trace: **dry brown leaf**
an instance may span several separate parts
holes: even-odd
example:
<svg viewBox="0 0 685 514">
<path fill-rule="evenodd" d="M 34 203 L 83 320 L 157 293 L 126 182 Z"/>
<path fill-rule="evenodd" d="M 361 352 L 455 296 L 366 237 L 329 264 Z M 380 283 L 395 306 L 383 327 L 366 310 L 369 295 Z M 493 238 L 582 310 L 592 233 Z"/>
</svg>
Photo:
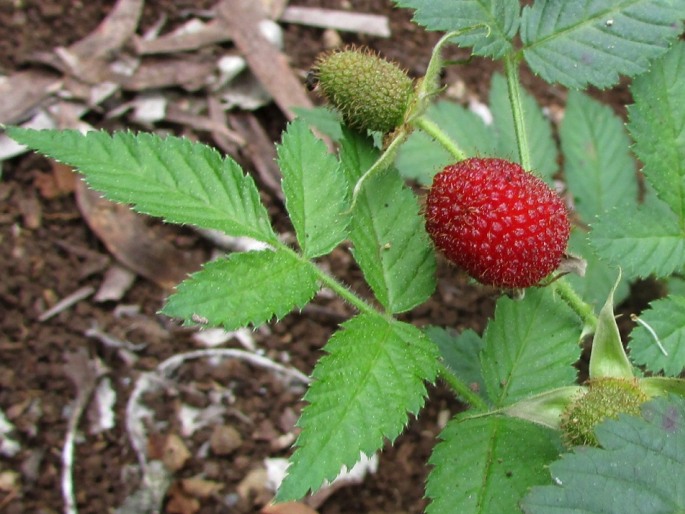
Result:
<svg viewBox="0 0 685 514">
<path fill-rule="evenodd" d="M 198 270 L 204 260 L 204 256 L 198 252 L 181 251 L 161 236 L 159 230 L 146 224 L 145 217 L 132 212 L 127 206 L 115 204 L 100 197 L 98 193 L 91 190 L 82 182 L 78 180 L 76 191 L 77 202 L 80 210 L 89 226 L 116 259 L 130 269 L 168 290 L 186 278 L 189 273 Z"/>
<path fill-rule="evenodd" d="M 40 172 L 36 174 L 34 181 L 34 185 L 44 199 L 52 199 L 64 196 L 74 192 L 76 185 L 76 174 L 70 166 L 55 161 L 51 161 L 51 172 L 45 173 Z"/>
</svg>

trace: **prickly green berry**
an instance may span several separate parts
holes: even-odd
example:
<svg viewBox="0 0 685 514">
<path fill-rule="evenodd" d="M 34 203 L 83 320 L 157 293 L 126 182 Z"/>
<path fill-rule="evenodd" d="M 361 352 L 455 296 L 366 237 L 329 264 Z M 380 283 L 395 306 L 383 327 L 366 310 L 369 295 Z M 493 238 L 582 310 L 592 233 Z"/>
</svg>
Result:
<svg viewBox="0 0 685 514">
<path fill-rule="evenodd" d="M 634 379 L 604 377 L 591 380 L 588 384 L 589 388 L 588 392 L 570 404 L 562 416 L 560 427 L 563 432 L 565 443 L 569 446 L 583 445 L 598 446 L 598 442 L 594 433 L 595 427 L 601 422 L 607 419 L 616 419 L 619 414 L 640 415 L 640 406 L 649 398 L 639 387 L 638 382 Z"/>
<path fill-rule="evenodd" d="M 347 48 L 325 54 L 318 59 L 314 71 L 320 91 L 335 108 L 340 111 L 345 122 L 352 127 L 387 133 L 401 125 L 411 101 L 414 87 L 411 78 L 395 64 L 383 59 L 368 49 Z"/>
</svg>

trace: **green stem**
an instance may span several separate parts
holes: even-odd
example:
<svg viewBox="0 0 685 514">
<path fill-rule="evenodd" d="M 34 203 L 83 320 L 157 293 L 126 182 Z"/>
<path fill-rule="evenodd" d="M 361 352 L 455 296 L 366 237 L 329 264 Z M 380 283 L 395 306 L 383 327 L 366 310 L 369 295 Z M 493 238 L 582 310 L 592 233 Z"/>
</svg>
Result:
<svg viewBox="0 0 685 514">
<path fill-rule="evenodd" d="M 463 150 L 446 134 L 442 130 L 439 126 L 424 116 L 422 116 L 413 121 L 414 125 L 419 128 L 432 137 L 438 142 L 459 161 L 463 160 L 467 157 Z"/>
<path fill-rule="evenodd" d="M 580 317 L 584 324 L 583 335 L 589 335 L 594 333 L 598 320 L 593 307 L 584 301 L 582 299 L 567 280 L 561 278 L 552 284 L 552 286 L 561 299 Z"/>
<path fill-rule="evenodd" d="M 522 95 L 519 77 L 519 62 L 518 57 L 514 54 L 508 54 L 505 59 L 505 66 L 508 88 L 509 97 L 511 105 L 515 131 L 518 145 L 521 165 L 527 171 L 531 171 L 531 162 L 523 109 Z"/>
<path fill-rule="evenodd" d="M 476 394 L 463 382 L 452 373 L 447 366 L 440 362 L 438 371 L 440 376 L 452 389 L 460 398 L 473 407 L 480 410 L 487 410 L 488 406 L 482 398 Z"/>
<path fill-rule="evenodd" d="M 310 263 L 317 274 L 318 278 L 322 284 L 329 288 L 340 297 L 361 312 L 369 314 L 382 315 L 376 309 L 346 287 L 333 277 L 328 274 L 313 263 Z"/>
<path fill-rule="evenodd" d="M 400 146 L 405 141 L 408 136 L 408 132 L 405 127 L 401 127 L 395 134 L 391 143 L 387 146 L 385 150 L 374 163 L 357 181 L 353 190 L 351 202 L 349 211 L 352 211 L 357 201 L 359 195 L 365 182 L 373 175 L 389 167 L 392 163 Z"/>
<path fill-rule="evenodd" d="M 369 314 L 382 315 L 377 309 L 365 301 L 352 291 L 339 282 L 336 278 L 330 275 L 323 270 L 312 261 L 302 256 L 292 248 L 286 244 L 278 240 L 271 245 L 283 251 L 287 252 L 294 256 L 299 260 L 310 265 L 312 269 L 316 274 L 318 279 L 322 284 L 330 289 L 340 297 L 361 312 Z"/>
</svg>

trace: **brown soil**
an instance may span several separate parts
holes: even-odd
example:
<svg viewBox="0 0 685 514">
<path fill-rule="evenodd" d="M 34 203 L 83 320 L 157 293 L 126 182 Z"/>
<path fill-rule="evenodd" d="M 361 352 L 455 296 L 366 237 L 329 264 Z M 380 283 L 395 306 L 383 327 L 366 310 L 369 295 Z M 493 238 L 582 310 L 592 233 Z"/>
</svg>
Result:
<svg viewBox="0 0 685 514">
<path fill-rule="evenodd" d="M 98 287 L 112 258 L 84 222 L 72 194 L 47 199 L 36 186 L 39 177 L 53 170 L 46 159 L 28 154 L 4 163 L 0 198 L 0 407 L 17 429 L 11 435 L 22 447 L 15 457 L 0 460 L 0 471 L 18 471 L 18 487 L 0 491 L 0 513 L 54 513 L 63 509 L 60 487 L 61 457 L 69 413 L 77 394 L 72 369 L 65 366 L 67 357 L 81 351 L 104 364 L 117 394 L 115 427 L 95 435 L 88 433 L 89 421 L 82 420 L 75 453 L 74 484 L 80 513 L 104 513 L 119 506 L 137 488 L 139 476 L 130 470 L 137 463 L 124 426 L 126 404 L 137 378 L 174 354 L 199 349 L 190 331 L 157 313 L 169 292 L 140 277 L 120 302 L 96 303 L 88 298 L 43 323 L 37 318 L 58 300 L 85 286 Z M 198 510 L 173 510 L 171 502 L 188 497 L 179 493 L 167 502 L 167 512 L 254 512 L 258 504 L 238 497 L 235 487 L 268 456 L 288 456 L 287 446 L 274 448 L 277 438 L 290 430 L 303 390 L 285 385 L 263 370 L 228 359 L 215 364 L 203 359 L 186 362 L 162 390 L 143 397 L 155 416 L 149 427 L 151 453 L 158 452 L 169 434 L 182 435 L 177 413 L 183 404 L 203 410 L 214 402 L 230 406 L 222 422 L 237 429 L 243 444 L 226 456 L 218 456 L 208 444 L 214 429 L 213 422 L 181 438 L 191 457 L 173 476 L 174 480 L 196 476 L 224 485 L 219 492 L 199 501 Z M 424 508 L 423 483 L 427 472 L 425 463 L 436 440 L 444 410 L 454 414 L 460 405 L 439 385 L 431 389 L 431 397 L 419 420 L 411 420 L 407 432 L 381 454 L 379 470 L 361 484 L 339 489 L 317 509 L 324 514 L 347 512 L 419 513 Z M 34 53 L 78 41 L 96 27 L 114 3 L 106 0 L 26 0 L 0 4 L 0 71 L 8 74 L 18 69 L 36 67 Z M 321 298 L 311 308 L 252 333 L 256 345 L 269 357 L 309 373 L 325 342 L 349 309 L 338 301 Z M 410 12 L 393 9 L 389 0 L 298 0 L 290 4 L 342 8 L 389 15 L 394 36 L 388 40 L 344 34 L 345 42 L 370 45 L 417 75 L 423 73 L 433 44 L 440 35 L 423 32 L 410 23 Z M 416 323 L 482 330 L 493 308 L 495 294 L 471 285 L 453 270 L 441 264 L 439 289 L 430 301 L 410 315 Z M 295 68 L 306 70 L 323 47 L 322 30 L 286 25 L 286 51 Z M 142 28 L 152 25 L 164 12 L 172 25 L 180 20 L 184 10 L 210 8 L 212 0 L 150 0 L 146 4 Z M 451 68 L 445 80 L 462 79 L 470 92 L 485 98 L 494 64 L 479 59 L 468 66 Z M 94 325 L 114 337 L 144 346 L 129 363 L 124 354 L 84 335 Z M 336 251 L 327 264 L 346 283 L 360 287 L 360 274 L 344 251 Z M 562 93 L 526 74 L 524 81 L 544 103 L 559 103 Z M 275 108 L 265 108 L 257 113 L 275 139 L 286 121 Z M 206 253 L 208 246 L 199 236 L 177 231 L 174 244 Z M 109 126 L 94 113 L 88 120 L 95 125 Z M 243 348 L 235 337 L 225 346 Z M 271 200 L 272 210 L 278 217 L 279 202 Z M 451 57 L 464 57 L 465 53 L 453 48 Z"/>
</svg>

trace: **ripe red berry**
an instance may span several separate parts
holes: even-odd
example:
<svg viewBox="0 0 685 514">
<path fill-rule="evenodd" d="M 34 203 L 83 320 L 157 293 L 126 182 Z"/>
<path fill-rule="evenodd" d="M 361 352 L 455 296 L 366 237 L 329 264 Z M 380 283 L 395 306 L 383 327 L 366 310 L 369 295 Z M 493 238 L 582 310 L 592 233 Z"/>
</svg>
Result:
<svg viewBox="0 0 685 514">
<path fill-rule="evenodd" d="M 523 288 L 533 286 L 558 267 L 566 248 L 570 230 L 570 225 L 566 208 L 561 198 L 540 179 L 529 173 L 516 163 L 496 158 L 470 158 L 447 167 L 435 176 L 427 200 L 425 213 L 427 230 L 437 248 L 451 261 L 463 268 L 473 277 L 484 284 L 507 288 Z"/>
</svg>

